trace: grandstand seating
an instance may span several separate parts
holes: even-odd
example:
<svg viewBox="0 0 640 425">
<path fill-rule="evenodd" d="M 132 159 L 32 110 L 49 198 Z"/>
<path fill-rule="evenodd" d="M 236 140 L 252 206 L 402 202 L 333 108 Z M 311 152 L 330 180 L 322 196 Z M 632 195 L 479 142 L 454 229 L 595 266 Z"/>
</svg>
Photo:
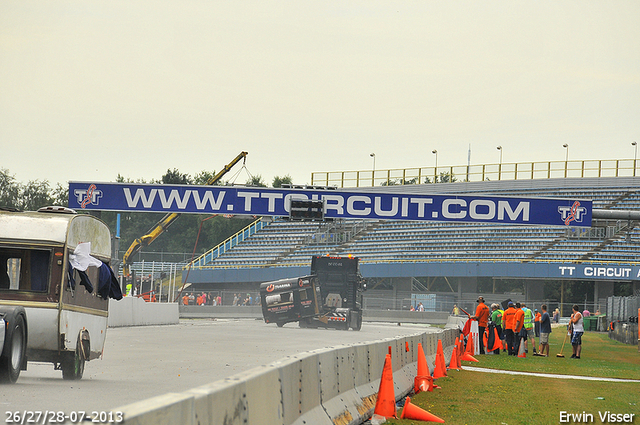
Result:
<svg viewBox="0 0 640 425">
<path fill-rule="evenodd" d="M 614 229 L 604 232 L 577 232 L 573 229 L 556 227 L 404 221 L 359 221 L 360 231 L 346 231 L 339 226 L 345 223 L 292 222 L 284 220 L 275 220 L 250 237 L 210 262 L 204 267 L 253 267 L 303 265 L 309 264 L 312 255 L 355 255 L 365 262 L 428 261 L 505 261 L 574 262 L 578 261 L 601 262 L 640 262 L 640 227 L 635 223 L 602 223 Z M 516 187 L 511 184 L 487 186 L 477 185 L 469 192 L 507 196 L 534 197 L 558 197 L 576 199 L 592 199 L 594 209 L 615 209 L 632 210 L 640 208 L 640 193 L 610 179 L 600 179 L 601 185 L 594 185 L 583 179 L 564 179 L 562 184 L 550 184 L 548 179 L 540 186 Z M 446 190 L 456 188 L 457 184 L 421 185 L 423 187 Z"/>
</svg>

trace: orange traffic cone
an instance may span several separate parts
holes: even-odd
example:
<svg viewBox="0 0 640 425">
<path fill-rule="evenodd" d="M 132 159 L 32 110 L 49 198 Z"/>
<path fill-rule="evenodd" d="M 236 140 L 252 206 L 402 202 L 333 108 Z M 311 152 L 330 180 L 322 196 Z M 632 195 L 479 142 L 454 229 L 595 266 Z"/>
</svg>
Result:
<svg viewBox="0 0 640 425">
<path fill-rule="evenodd" d="M 475 362 L 479 362 L 476 358 L 470 355 L 469 353 L 465 352 L 461 358 L 461 360 Z"/>
<path fill-rule="evenodd" d="M 454 369 L 459 370 L 458 364 L 457 347 L 457 343 L 456 345 L 452 351 L 449 365 L 448 369 Z"/>
<path fill-rule="evenodd" d="M 385 358 L 380 384 L 375 407 L 374 414 L 385 417 L 396 417 L 396 407 L 394 390 L 393 373 L 391 359 L 391 357 L 388 353 Z"/>
<path fill-rule="evenodd" d="M 433 377 L 429 376 L 431 375 L 423 376 L 419 375 L 414 378 L 414 391 L 417 395 L 417 393 L 425 391 L 432 392 L 434 388 Z"/>
<path fill-rule="evenodd" d="M 472 357 L 475 353 L 475 349 L 474 345 L 473 334 L 471 333 L 469 333 L 468 339 L 465 352 L 466 353 L 470 354 Z"/>
<path fill-rule="evenodd" d="M 424 351 L 421 343 L 418 343 L 418 347 L 417 370 L 417 376 L 424 376 L 431 375 Z"/>
<path fill-rule="evenodd" d="M 526 354 L 524 346 L 524 342 L 522 338 L 520 340 L 519 348 L 518 357 L 522 358 L 526 358 Z"/>
<path fill-rule="evenodd" d="M 422 421 L 444 423 L 444 420 L 434 415 L 429 412 L 410 403 L 410 398 L 407 396 L 404 407 L 401 414 L 401 419 L 410 419 Z"/>
<path fill-rule="evenodd" d="M 447 376 L 446 369 L 446 365 L 442 346 L 442 342 L 439 338 L 438 343 L 436 357 L 434 370 L 433 374 L 433 378 L 436 379 Z"/>
<path fill-rule="evenodd" d="M 474 357 L 473 356 L 474 350 L 473 337 L 471 333 L 470 333 L 468 338 L 467 347 L 460 359 L 465 361 L 480 362 Z"/>
</svg>

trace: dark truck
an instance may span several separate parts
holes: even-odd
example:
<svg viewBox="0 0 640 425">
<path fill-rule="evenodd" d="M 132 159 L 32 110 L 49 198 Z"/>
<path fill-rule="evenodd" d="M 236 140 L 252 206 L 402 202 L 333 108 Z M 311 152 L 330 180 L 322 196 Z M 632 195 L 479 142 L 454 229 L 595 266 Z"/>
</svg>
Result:
<svg viewBox="0 0 640 425">
<path fill-rule="evenodd" d="M 339 257 L 313 256 L 310 275 L 262 283 L 260 287 L 261 302 L 264 319 L 266 323 L 275 323 L 280 327 L 286 323 L 298 321 L 300 327 L 322 327 L 348 330 L 349 328 L 360 331 L 362 323 L 362 292 L 365 287 L 365 279 L 359 274 L 358 263 L 358 258 L 350 257 Z"/>
</svg>

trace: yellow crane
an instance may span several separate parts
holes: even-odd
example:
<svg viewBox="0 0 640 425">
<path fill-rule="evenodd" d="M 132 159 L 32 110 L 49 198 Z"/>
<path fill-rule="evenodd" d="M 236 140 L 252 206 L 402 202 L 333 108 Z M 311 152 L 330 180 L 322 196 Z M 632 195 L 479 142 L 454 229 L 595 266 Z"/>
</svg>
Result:
<svg viewBox="0 0 640 425">
<path fill-rule="evenodd" d="M 139 238 L 136 238 L 125 253 L 122 260 L 123 266 L 123 273 L 126 277 L 130 275 L 130 267 L 133 257 L 142 247 L 150 245 L 157 238 L 179 217 L 180 213 L 169 213 L 160 220 L 144 235 Z M 242 159 L 246 161 L 246 157 L 248 153 L 243 151 L 237 156 L 219 172 L 206 182 L 207 185 L 213 185 L 219 181 L 230 169 Z"/>
</svg>

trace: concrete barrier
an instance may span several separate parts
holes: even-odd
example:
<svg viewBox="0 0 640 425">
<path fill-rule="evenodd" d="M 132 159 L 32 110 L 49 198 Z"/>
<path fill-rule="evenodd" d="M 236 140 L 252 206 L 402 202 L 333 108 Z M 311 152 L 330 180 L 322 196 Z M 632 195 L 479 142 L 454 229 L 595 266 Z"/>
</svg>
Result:
<svg viewBox="0 0 640 425">
<path fill-rule="evenodd" d="M 370 343 L 327 348 L 289 357 L 266 366 L 262 366 L 220 381 L 181 393 L 172 393 L 113 409 L 124 413 L 126 425 L 167 425 L 179 423 L 187 425 L 250 424 L 282 425 L 315 424 L 321 425 L 361 423 L 370 417 L 374 409 L 385 357 L 391 347 L 396 400 L 402 398 L 412 390 L 417 364 L 417 344 L 422 343 L 431 368 L 435 357 L 438 338 L 449 355 L 459 331 L 455 328 L 439 331 L 377 341 Z"/>
<path fill-rule="evenodd" d="M 446 324 L 449 316 L 449 312 L 414 312 L 403 310 L 377 310 L 365 309 L 363 317 L 365 321 L 379 321 L 386 322 L 413 323 Z"/>
<path fill-rule="evenodd" d="M 263 318 L 262 311 L 260 306 L 191 306 L 179 305 L 179 312 L 180 318 L 188 318 L 192 319 L 203 318 L 224 318 L 243 319 L 250 318 L 261 319 Z"/>
<path fill-rule="evenodd" d="M 113 327 L 154 325 L 179 324 L 179 311 L 177 303 L 151 303 L 145 302 L 142 298 L 132 297 L 125 297 L 118 301 L 111 299 L 109 301 L 109 309 L 108 326 Z"/>
<path fill-rule="evenodd" d="M 446 312 L 415 312 L 395 310 L 364 310 L 363 321 L 378 322 L 404 323 L 446 324 L 450 314 Z M 179 310 L 180 318 L 252 318 L 263 319 L 262 311 L 260 306 L 190 306 L 180 305 Z"/>
</svg>

